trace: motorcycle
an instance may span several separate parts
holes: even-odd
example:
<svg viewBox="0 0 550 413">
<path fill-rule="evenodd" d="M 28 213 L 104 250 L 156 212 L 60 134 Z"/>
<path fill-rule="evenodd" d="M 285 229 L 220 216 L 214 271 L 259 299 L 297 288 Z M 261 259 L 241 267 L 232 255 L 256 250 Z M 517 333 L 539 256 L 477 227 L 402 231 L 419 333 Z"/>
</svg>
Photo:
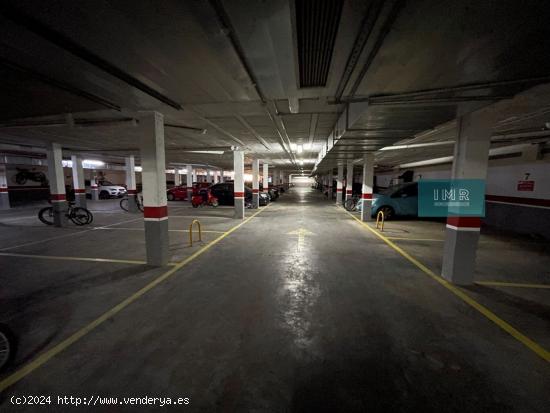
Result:
<svg viewBox="0 0 550 413">
<path fill-rule="evenodd" d="M 212 195 L 211 191 L 207 189 L 201 189 L 198 194 L 193 194 L 192 199 L 192 207 L 197 208 L 200 206 L 208 206 L 217 207 L 219 204 L 218 199 Z"/>
<path fill-rule="evenodd" d="M 48 181 L 45 174 L 39 171 L 32 171 L 27 169 L 17 168 L 18 172 L 15 177 L 16 184 L 23 185 L 28 181 L 32 181 L 40 183 L 43 186 L 47 185 Z"/>
</svg>

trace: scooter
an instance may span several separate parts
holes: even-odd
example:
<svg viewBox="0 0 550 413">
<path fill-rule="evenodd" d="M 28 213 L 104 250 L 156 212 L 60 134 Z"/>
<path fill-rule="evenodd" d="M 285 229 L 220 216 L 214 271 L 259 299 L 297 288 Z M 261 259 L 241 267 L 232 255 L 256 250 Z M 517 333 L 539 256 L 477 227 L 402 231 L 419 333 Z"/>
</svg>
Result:
<svg viewBox="0 0 550 413">
<path fill-rule="evenodd" d="M 213 196 L 210 190 L 204 189 L 199 191 L 199 193 L 192 196 L 192 207 L 197 208 L 200 206 L 208 206 L 217 207 L 219 204 L 217 197 Z"/>
</svg>

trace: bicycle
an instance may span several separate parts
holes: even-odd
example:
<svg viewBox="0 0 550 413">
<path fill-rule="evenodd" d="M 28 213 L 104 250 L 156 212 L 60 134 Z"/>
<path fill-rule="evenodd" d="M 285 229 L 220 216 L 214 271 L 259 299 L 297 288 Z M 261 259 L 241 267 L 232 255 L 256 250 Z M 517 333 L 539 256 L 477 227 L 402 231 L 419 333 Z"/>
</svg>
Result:
<svg viewBox="0 0 550 413">
<path fill-rule="evenodd" d="M 85 208 L 79 207 L 75 207 L 73 202 L 68 202 L 68 210 L 64 215 L 76 225 L 80 226 L 90 224 L 93 222 L 93 216 L 91 212 Z M 52 206 L 41 209 L 38 214 L 38 217 L 40 221 L 47 225 L 54 225 L 54 210 Z"/>
<path fill-rule="evenodd" d="M 138 196 L 133 197 L 138 209 L 142 212 L 144 212 L 143 205 L 142 196 L 140 195 L 136 195 Z M 124 197 L 126 198 L 121 199 L 120 204 L 121 209 L 122 209 L 127 212 L 128 212 L 129 208 L 129 197 Z"/>
<path fill-rule="evenodd" d="M 355 196 L 353 196 L 353 197 L 345 201 L 345 202 L 344 206 L 346 210 L 352 212 L 352 211 L 356 211 L 360 202 L 360 198 Z"/>
</svg>

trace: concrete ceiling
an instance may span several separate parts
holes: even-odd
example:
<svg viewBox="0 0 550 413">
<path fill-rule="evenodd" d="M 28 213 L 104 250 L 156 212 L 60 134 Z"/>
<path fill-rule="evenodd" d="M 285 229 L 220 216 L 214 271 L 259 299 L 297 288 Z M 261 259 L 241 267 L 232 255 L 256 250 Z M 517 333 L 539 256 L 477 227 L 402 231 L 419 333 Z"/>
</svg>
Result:
<svg viewBox="0 0 550 413">
<path fill-rule="evenodd" d="M 43 145 L 47 141 L 59 142 L 71 152 L 82 150 L 112 156 L 139 152 L 135 140 L 140 110 L 155 110 L 164 114 L 167 163 L 200 163 L 232 168 L 231 145 L 247 148 L 247 160 L 257 157 L 288 171 L 299 171 L 302 158 L 304 170 L 309 170 L 348 107 L 362 108 L 354 118 L 353 130 L 347 130 L 318 168 L 330 168 L 343 160 L 359 158 L 362 153 L 412 138 L 454 119 L 458 114 L 476 109 L 550 81 L 550 43 L 540 40 L 550 38 L 550 10 L 543 1 L 515 2 L 432 0 L 344 1 L 340 11 L 334 45 L 326 62 L 328 75 L 324 86 L 300 88 L 298 33 L 308 20 L 327 19 L 319 2 L 304 0 L 239 1 L 235 0 L 138 2 L 125 0 L 59 1 L 22 0 L 2 2 L 0 13 L 0 143 Z M 386 165 L 395 165 L 450 149 L 438 146 L 437 150 L 377 152 L 377 160 Z M 538 110 L 523 101 L 517 101 L 507 109 L 509 116 L 533 114 Z M 545 113 L 517 123 L 514 128 L 538 128 L 545 125 Z M 226 148 L 223 155 L 191 153 L 187 150 L 209 148 Z M 550 106 L 546 94 L 541 93 L 536 100 L 540 107 Z M 311 15 L 297 15 L 296 7 L 312 10 Z M 304 150 L 297 154 L 296 145 L 302 145 Z M 310 51 L 323 45 L 312 43 Z"/>
</svg>

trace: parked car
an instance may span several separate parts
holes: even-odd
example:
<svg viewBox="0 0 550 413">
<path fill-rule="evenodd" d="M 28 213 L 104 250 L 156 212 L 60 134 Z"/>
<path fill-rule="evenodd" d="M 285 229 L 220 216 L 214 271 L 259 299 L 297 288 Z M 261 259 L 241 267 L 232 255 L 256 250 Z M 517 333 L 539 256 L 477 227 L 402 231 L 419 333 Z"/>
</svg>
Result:
<svg viewBox="0 0 550 413">
<path fill-rule="evenodd" d="M 175 186 L 167 190 L 167 201 L 187 201 L 187 185 L 178 185 L 180 186 Z M 203 182 L 199 183 L 193 183 L 193 194 L 195 195 L 202 189 L 208 189 L 211 185 L 210 183 Z"/>
<path fill-rule="evenodd" d="M 226 182 L 212 185 L 210 189 L 212 193 L 218 200 L 220 205 L 234 205 L 234 182 Z M 249 187 L 245 186 L 245 204 L 251 204 L 252 200 L 252 196 L 253 192 Z M 268 195 L 260 193 L 259 200 L 260 206 L 266 206 L 269 202 Z"/>
<path fill-rule="evenodd" d="M 127 192 L 126 188 L 120 185 L 116 185 L 106 180 L 98 182 L 98 194 L 100 199 L 119 198 L 126 196 Z M 85 182 L 85 189 L 87 197 L 91 197 L 91 183 L 88 179 Z"/>
<path fill-rule="evenodd" d="M 379 211 L 383 211 L 386 219 L 390 219 L 396 216 L 418 216 L 418 182 L 411 182 L 390 187 L 373 196 L 372 209 L 372 216 L 376 216 Z"/>
<path fill-rule="evenodd" d="M 272 187 L 268 187 L 268 196 L 269 194 L 270 201 L 275 201 L 278 199 L 279 195 L 279 190 L 277 187 L 271 186 Z M 260 193 L 263 193 L 263 186 L 260 182 L 259 187 Z"/>
</svg>

